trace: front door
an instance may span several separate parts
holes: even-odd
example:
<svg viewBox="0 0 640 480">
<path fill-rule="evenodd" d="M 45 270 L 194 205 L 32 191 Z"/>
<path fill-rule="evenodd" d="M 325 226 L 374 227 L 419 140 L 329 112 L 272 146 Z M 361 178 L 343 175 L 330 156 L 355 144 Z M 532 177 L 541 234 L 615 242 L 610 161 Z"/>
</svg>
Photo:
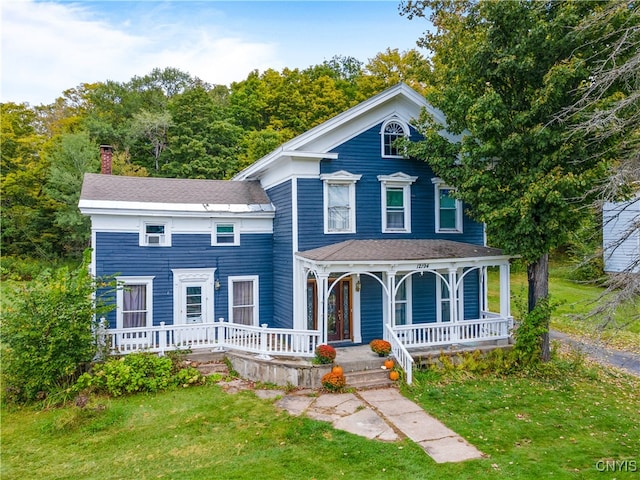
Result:
<svg viewBox="0 0 640 480">
<path fill-rule="evenodd" d="M 327 310 L 327 338 L 329 342 L 335 342 L 353 339 L 352 332 L 352 311 L 351 288 L 351 278 L 346 278 L 341 280 L 334 286 L 329 295 Z M 316 291 L 317 285 L 315 280 L 309 279 L 307 287 L 307 305 L 308 327 L 312 329 L 318 329 L 317 308 L 317 300 Z M 329 285 L 334 283 L 336 279 L 329 279 Z"/>
</svg>

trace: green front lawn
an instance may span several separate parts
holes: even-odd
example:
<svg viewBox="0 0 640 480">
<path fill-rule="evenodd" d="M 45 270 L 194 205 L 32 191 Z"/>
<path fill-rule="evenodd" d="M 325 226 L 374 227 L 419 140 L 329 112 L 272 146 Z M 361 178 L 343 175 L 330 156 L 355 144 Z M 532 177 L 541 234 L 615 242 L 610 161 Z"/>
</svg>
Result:
<svg viewBox="0 0 640 480">
<path fill-rule="evenodd" d="M 636 303 L 628 303 L 616 313 L 614 323 L 602 328 L 603 324 L 601 317 L 594 317 L 587 315 L 595 306 L 601 294 L 603 289 L 594 285 L 575 282 L 569 278 L 571 266 L 558 261 L 550 263 L 549 291 L 553 301 L 560 303 L 552 316 L 551 328 L 585 339 L 596 341 L 603 341 L 611 347 L 635 352 L 640 354 L 640 321 L 630 323 L 626 322 L 633 312 L 636 316 L 640 308 L 640 298 L 636 299 Z M 511 275 L 511 300 L 512 315 L 517 318 L 520 314 L 519 305 L 526 305 L 527 293 L 527 281 L 526 272 L 521 269 L 513 269 Z M 489 300 L 492 311 L 498 312 L 499 298 L 498 294 L 499 276 L 498 271 L 489 271 Z"/>
<path fill-rule="evenodd" d="M 327 423 L 292 416 L 277 410 L 269 400 L 260 400 L 250 391 L 234 395 L 223 392 L 217 385 L 176 390 L 156 395 L 138 395 L 126 398 L 93 400 L 83 409 L 73 407 L 44 411 L 25 409 L 2 412 L 2 479 L 220 479 L 440 479 L 444 478 L 477 480 L 502 478 L 611 479 L 637 478 L 638 472 L 599 473 L 599 461 L 616 460 L 629 467 L 640 460 L 640 381 L 610 372 L 591 371 L 562 361 L 551 369 L 556 373 L 545 378 L 507 377 L 477 377 L 458 380 L 434 379 L 433 373 L 416 372 L 416 384 L 403 392 L 479 448 L 488 458 L 453 464 L 436 464 L 420 447 L 407 440 L 390 443 L 368 440 L 333 428 Z"/>
</svg>

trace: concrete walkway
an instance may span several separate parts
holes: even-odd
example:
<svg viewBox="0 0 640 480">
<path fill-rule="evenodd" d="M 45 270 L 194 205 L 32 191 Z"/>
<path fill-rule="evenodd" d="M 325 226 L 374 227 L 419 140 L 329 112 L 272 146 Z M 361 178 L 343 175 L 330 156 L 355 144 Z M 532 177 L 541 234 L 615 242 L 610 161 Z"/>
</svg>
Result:
<svg viewBox="0 0 640 480">
<path fill-rule="evenodd" d="M 302 391 L 285 395 L 276 402 L 276 406 L 295 416 L 304 414 L 311 418 L 332 423 L 335 428 L 368 438 L 384 441 L 394 441 L 407 437 L 418 444 L 438 463 L 457 462 L 485 457 L 482 453 L 440 422 L 427 414 L 421 407 L 403 396 L 394 388 L 382 388 L 339 394 L 323 394 L 317 397 L 317 391 Z M 272 396 L 274 393 L 260 393 L 256 391 L 259 396 Z"/>
</svg>

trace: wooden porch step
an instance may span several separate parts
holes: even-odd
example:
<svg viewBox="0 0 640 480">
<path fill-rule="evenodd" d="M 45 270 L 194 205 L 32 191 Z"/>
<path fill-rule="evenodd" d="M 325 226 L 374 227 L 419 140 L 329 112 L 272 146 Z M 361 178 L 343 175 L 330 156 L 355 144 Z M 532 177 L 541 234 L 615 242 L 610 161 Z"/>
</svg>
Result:
<svg viewBox="0 0 640 480">
<path fill-rule="evenodd" d="M 364 370 L 344 372 L 346 380 L 347 387 L 358 389 L 378 388 L 391 386 L 396 383 L 389 379 L 389 370 L 377 369 L 367 369 L 369 370 Z"/>
</svg>

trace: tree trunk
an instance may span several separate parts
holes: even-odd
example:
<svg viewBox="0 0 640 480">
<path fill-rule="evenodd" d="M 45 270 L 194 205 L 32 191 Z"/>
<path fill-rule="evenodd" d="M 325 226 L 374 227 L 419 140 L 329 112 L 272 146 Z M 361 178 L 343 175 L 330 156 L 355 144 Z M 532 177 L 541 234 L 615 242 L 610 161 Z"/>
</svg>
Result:
<svg viewBox="0 0 640 480">
<path fill-rule="evenodd" d="M 548 297 L 549 292 L 548 285 L 549 276 L 548 259 L 548 254 L 544 254 L 535 262 L 527 266 L 528 284 L 528 311 L 531 312 L 540 300 Z M 549 318 L 546 318 L 546 330 L 541 337 L 541 360 L 546 362 L 550 359 Z"/>
</svg>

